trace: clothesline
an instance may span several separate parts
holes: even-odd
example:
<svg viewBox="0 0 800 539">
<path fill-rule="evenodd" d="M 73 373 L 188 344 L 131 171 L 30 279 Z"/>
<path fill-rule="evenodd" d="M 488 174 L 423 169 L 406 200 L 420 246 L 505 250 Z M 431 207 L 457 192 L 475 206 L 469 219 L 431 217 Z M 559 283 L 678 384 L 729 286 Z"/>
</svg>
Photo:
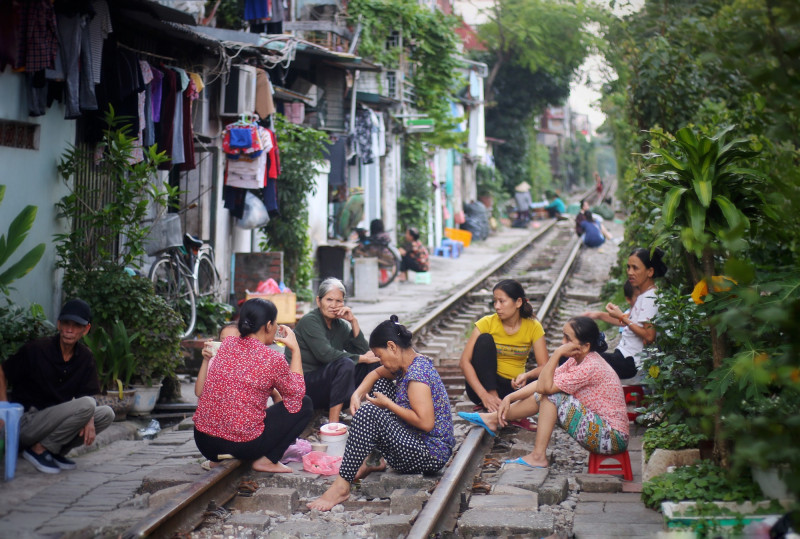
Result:
<svg viewBox="0 0 800 539">
<path fill-rule="evenodd" d="M 158 59 L 172 62 L 177 63 L 178 61 L 176 58 L 160 55 L 154 53 L 143 51 L 121 43 L 117 43 L 117 46 L 135 53 L 154 58 Z"/>
</svg>

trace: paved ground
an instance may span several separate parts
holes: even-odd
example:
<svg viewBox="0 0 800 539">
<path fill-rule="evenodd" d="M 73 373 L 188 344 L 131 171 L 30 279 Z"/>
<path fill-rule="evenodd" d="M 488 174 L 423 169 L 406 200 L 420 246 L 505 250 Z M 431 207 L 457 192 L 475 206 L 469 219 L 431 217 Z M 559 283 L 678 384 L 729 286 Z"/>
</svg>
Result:
<svg viewBox="0 0 800 539">
<path fill-rule="evenodd" d="M 136 429 L 145 425 L 132 421 L 117 422 L 100 435 L 93 446 L 72 451 L 79 468 L 53 475 L 39 473 L 23 459 L 18 460 L 15 480 L 0 484 L 0 537 L 19 537 L 116 535 L 163 501 L 170 491 L 164 489 L 185 483 L 204 473 L 198 464 L 202 459 L 194 444 L 191 430 L 168 429 L 163 431 L 153 440 L 135 440 Z M 397 314 L 402 322 L 413 321 L 428 304 L 441 301 L 490 265 L 498 254 L 516 246 L 535 230 L 506 229 L 485 241 L 471 245 L 458 260 L 432 257 L 431 284 L 394 283 L 380 293 L 379 301 L 373 303 L 355 301 L 351 303 L 366 333 L 391 314 Z M 660 515 L 643 507 L 637 494 L 593 494 L 582 492 L 576 510 L 574 527 L 577 537 L 653 536 L 661 527 Z M 631 451 L 637 483 L 640 479 L 640 452 Z M 596 265 L 599 273 L 607 268 L 608 251 L 596 250 L 595 255 L 605 254 L 603 262 Z M 186 400 L 192 400 L 191 385 L 183 387 Z M 641 439 L 635 436 L 631 446 L 640 448 Z"/>
</svg>

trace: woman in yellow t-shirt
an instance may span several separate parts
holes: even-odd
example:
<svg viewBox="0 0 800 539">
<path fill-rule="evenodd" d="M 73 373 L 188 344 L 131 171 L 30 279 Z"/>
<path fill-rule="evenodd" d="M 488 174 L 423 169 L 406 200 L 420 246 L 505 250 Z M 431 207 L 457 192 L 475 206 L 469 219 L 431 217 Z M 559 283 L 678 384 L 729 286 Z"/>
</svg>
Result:
<svg viewBox="0 0 800 539">
<path fill-rule="evenodd" d="M 548 358 L 546 343 L 542 326 L 534 317 L 532 305 L 528 301 L 520 283 L 510 278 L 497 283 L 493 290 L 493 303 L 496 313 L 478 320 L 460 359 L 460 367 L 465 376 L 467 394 L 471 401 L 491 412 L 498 410 L 503 397 L 537 379 Z M 527 360 L 532 350 L 538 367 L 525 372 Z"/>
</svg>

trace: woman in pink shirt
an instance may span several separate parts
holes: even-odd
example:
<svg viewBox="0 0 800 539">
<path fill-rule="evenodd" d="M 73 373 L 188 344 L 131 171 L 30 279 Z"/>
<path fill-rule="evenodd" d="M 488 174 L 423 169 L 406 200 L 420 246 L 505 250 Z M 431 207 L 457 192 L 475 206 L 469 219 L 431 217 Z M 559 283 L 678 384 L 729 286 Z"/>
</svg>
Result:
<svg viewBox="0 0 800 539">
<path fill-rule="evenodd" d="M 292 472 L 290 468 L 280 463 L 280 459 L 311 419 L 313 411 L 311 399 L 306 397 L 300 350 L 292 329 L 276 324 L 277 309 L 271 301 L 260 299 L 250 299 L 241 308 L 238 327 L 241 336 L 230 336 L 224 339 L 209 370 L 194 417 L 195 428 L 194 435 L 198 450 L 212 462 L 218 462 L 221 455 L 229 454 L 238 459 L 254 461 L 252 466 L 255 471 L 278 473 Z M 267 346 L 275 342 L 284 343 L 292 352 L 292 361 L 288 364 L 283 353 L 273 350 Z M 277 389 L 284 400 L 267 408 L 267 402 L 273 389 Z M 276 335 L 280 328 L 281 336 Z"/>
<path fill-rule="evenodd" d="M 510 462 L 531 467 L 547 467 L 546 449 L 554 427 L 558 424 L 583 447 L 594 453 L 613 454 L 625 451 L 629 437 L 629 427 L 623 391 L 619 378 L 611 367 L 599 354 L 608 347 L 594 320 L 587 317 L 576 317 L 569 320 L 563 328 L 563 344 L 555 350 L 540 373 L 538 380 L 506 396 L 497 412 L 481 414 L 459 412 L 460 416 L 484 428 L 494 437 L 496 431 L 511 421 L 539 413 L 535 447 L 531 453 Z M 570 357 L 563 365 L 558 366 L 559 358 Z"/>
</svg>

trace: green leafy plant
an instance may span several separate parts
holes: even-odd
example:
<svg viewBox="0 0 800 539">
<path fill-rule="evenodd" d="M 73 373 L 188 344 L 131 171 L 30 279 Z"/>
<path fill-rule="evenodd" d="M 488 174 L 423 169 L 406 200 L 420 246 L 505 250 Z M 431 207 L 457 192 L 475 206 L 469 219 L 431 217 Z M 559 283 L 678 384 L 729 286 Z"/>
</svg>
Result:
<svg viewBox="0 0 800 539">
<path fill-rule="evenodd" d="M 13 303 L 0 304 L 0 363 L 16 352 L 22 345 L 34 339 L 53 335 L 56 329 L 52 323 L 47 320 L 44 310 L 39 304 L 33 304 L 26 308 Z"/>
<path fill-rule="evenodd" d="M 398 224 L 398 230 L 404 231 L 410 226 L 417 227 L 423 240 L 427 237 L 428 214 L 430 207 L 430 199 L 432 195 L 432 175 L 425 163 L 426 155 L 420 139 L 409 137 L 406 142 L 402 175 L 401 191 L 397 202 Z"/>
<path fill-rule="evenodd" d="M 9 291 L 9 284 L 29 273 L 41 258 L 45 250 L 45 244 L 41 243 L 31 249 L 16 262 L 3 270 L 3 265 L 7 262 L 24 241 L 31 229 L 36 216 L 37 206 L 28 205 L 14 218 L 9 227 L 7 235 L 0 235 L 0 283 L 0 293 L 7 295 Z M 6 189 L 5 185 L 0 184 L 0 205 L 4 198 Z"/>
<path fill-rule="evenodd" d="M 215 336 L 223 325 L 231 320 L 234 310 L 232 306 L 226 303 L 217 302 L 208 296 L 197 297 L 196 308 L 197 313 L 196 324 L 196 334 L 206 336 Z"/>
<path fill-rule="evenodd" d="M 649 429 L 643 434 L 643 448 L 645 452 L 645 459 L 648 460 L 655 449 L 679 450 L 690 448 L 696 448 L 700 442 L 706 439 L 705 434 L 692 432 L 690 428 L 683 424 L 670 424 L 666 422 Z"/>
<path fill-rule="evenodd" d="M 124 388 L 128 387 L 136 369 L 136 358 L 132 351 L 131 345 L 137 337 L 139 333 L 128 334 L 127 330 L 122 322 L 118 320 L 114 323 L 110 336 L 103 327 L 99 327 L 83 338 L 92 352 L 97 366 L 102 391 L 110 391 L 116 386 L 119 396 L 122 401 Z"/>
<path fill-rule="evenodd" d="M 157 166 L 168 159 L 164 152 L 158 152 L 155 145 L 143 151 L 143 159 L 133 163 L 138 138 L 130 135 L 131 126 L 110 107 L 103 117 L 106 124 L 100 144 L 103 154 L 102 159 L 95 163 L 94 149 L 72 146 L 65 152 L 58 166 L 58 171 L 72 191 L 56 204 L 62 215 L 70 220 L 70 232 L 56 235 L 57 266 L 65 269 L 65 281 L 69 281 L 75 274 L 88 271 L 103 263 L 111 262 L 122 267 L 129 266 L 139 268 L 145 251 L 145 243 L 151 227 L 146 220 L 151 206 L 164 207 L 171 196 L 176 196 L 177 190 L 165 184 L 157 185 Z M 70 180 L 91 173 L 105 179 L 99 187 L 90 187 L 75 181 L 72 188 Z"/>
<path fill-rule="evenodd" d="M 155 295 L 151 281 L 145 277 L 131 276 L 120 267 L 110 264 L 89 272 L 76 275 L 71 282 L 72 287 L 64 291 L 70 297 L 80 297 L 89 303 L 93 312 L 93 327 L 103 327 L 106 331 L 113 331 L 113 325 L 119 320 L 136 336 L 130 345 L 136 360 L 136 368 L 133 378 L 134 382 L 149 385 L 160 382 L 166 377 L 172 377 L 182 360 L 180 349 L 180 338 L 183 322 L 161 297 Z"/>
<path fill-rule="evenodd" d="M 707 461 L 702 461 L 696 465 L 677 468 L 674 472 L 662 474 L 643 484 L 642 500 L 647 507 L 658 509 L 663 501 L 679 502 L 685 500 L 712 501 L 716 500 L 738 502 L 761 499 L 762 495 L 759 487 L 746 475 L 733 475 L 728 471 Z"/>
<path fill-rule="evenodd" d="M 308 225 L 308 210 L 307 197 L 315 192 L 314 178 L 318 165 L 323 159 L 324 142 L 328 138 L 324 132 L 310 128 L 306 128 L 287 121 L 284 116 L 277 114 L 275 118 L 275 130 L 280 142 L 281 162 L 281 188 L 278 192 L 278 197 L 281 216 L 272 218 L 263 229 L 266 239 L 258 246 L 264 251 L 282 251 L 284 255 L 284 262 L 287 285 L 297 293 L 310 286 L 313 275 L 313 260 Z"/>
</svg>

